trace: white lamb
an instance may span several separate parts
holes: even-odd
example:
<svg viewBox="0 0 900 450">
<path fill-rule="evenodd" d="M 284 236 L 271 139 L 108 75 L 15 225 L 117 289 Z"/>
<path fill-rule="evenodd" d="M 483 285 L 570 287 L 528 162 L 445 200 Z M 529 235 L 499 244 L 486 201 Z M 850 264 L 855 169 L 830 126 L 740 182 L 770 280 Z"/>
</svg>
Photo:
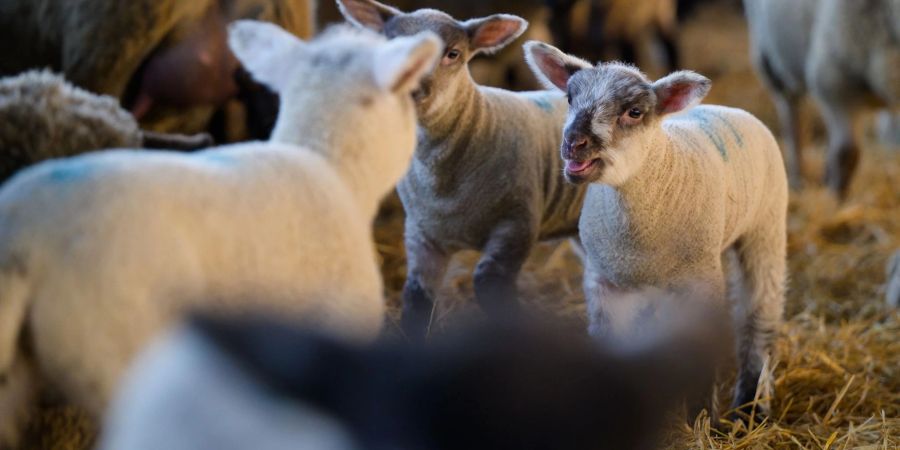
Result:
<svg viewBox="0 0 900 450">
<path fill-rule="evenodd" d="M 652 305 L 634 300 L 633 292 L 649 287 L 676 290 L 694 290 L 699 285 L 714 299 L 724 299 L 726 293 L 725 258 L 737 254 L 741 291 L 733 293 L 736 298 L 739 373 L 732 406 L 747 409 L 755 399 L 759 377 L 783 310 L 786 256 L 787 181 L 778 146 L 770 131 L 760 121 L 744 111 L 718 106 L 692 107 L 704 97 L 712 84 L 707 78 L 690 71 L 675 72 L 653 83 L 635 68 L 618 63 L 593 65 L 544 44 L 530 41 L 525 50 L 537 75 L 547 84 L 567 92 L 571 102 L 561 152 L 566 163 L 565 176 L 574 183 L 590 183 L 579 223 L 580 236 L 586 252 L 584 285 L 592 334 L 616 333 L 642 315 L 652 313 Z"/>
<path fill-rule="evenodd" d="M 17 175 L 0 192 L 0 373 L 8 378 L 0 388 L 0 420 L 8 439 L 15 433 L 15 415 L 28 403 L 32 367 L 39 367 L 38 378 L 93 415 L 101 414 L 129 361 L 156 333 L 188 310 L 212 310 L 222 313 L 274 314 L 294 322 L 307 322 L 352 339 L 372 339 L 382 327 L 384 308 L 382 284 L 370 227 L 380 201 L 407 170 L 415 145 L 416 116 L 410 93 L 435 63 L 443 46 L 432 33 L 387 42 L 373 33 L 340 28 L 308 44 L 272 24 L 241 20 L 230 28 L 230 45 L 250 72 L 281 94 L 282 110 L 270 141 L 236 145 L 188 155 L 168 152 L 110 151 L 40 164 Z"/>
</svg>

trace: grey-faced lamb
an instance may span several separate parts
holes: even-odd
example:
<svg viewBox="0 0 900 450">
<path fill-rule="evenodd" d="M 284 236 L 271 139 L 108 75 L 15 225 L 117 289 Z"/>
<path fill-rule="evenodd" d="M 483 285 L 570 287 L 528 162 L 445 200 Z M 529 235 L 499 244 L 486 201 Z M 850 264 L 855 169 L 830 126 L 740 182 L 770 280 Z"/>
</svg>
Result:
<svg viewBox="0 0 900 450">
<path fill-rule="evenodd" d="M 786 242 L 787 182 L 777 143 L 768 129 L 756 118 L 741 110 L 719 106 L 695 106 L 707 93 L 712 83 L 707 78 L 690 71 L 675 72 L 653 83 L 632 66 L 615 63 L 593 65 L 543 43 L 528 42 L 525 49 L 534 70 L 546 84 L 568 93 L 571 102 L 560 152 L 566 163 L 565 175 L 570 181 L 589 185 L 579 225 L 579 233 L 586 253 L 584 283 L 591 334 L 601 335 L 628 328 L 635 318 L 647 312 L 646 304 L 633 300 L 631 292 L 648 286 L 677 291 L 697 291 L 725 300 L 726 290 L 725 260 L 736 254 L 739 263 L 734 285 L 739 372 L 732 406 L 745 407 L 755 399 L 759 377 L 782 316 L 784 301 Z"/>
<path fill-rule="evenodd" d="M 151 348 L 136 363 L 108 415 L 100 448 L 107 450 L 137 450 L 213 448 L 219 450 L 286 449 L 347 450 L 377 449 L 492 450 L 547 448 L 624 450 L 655 448 L 668 412 L 680 405 L 680 399 L 702 396 L 712 381 L 715 364 L 726 344 L 716 332 L 724 321 L 709 313 L 693 317 L 710 326 L 670 326 L 656 329 L 642 344 L 625 349 L 608 342 L 597 344 L 576 331 L 552 322 L 512 320 L 456 326 L 433 337 L 427 346 L 388 340 L 368 346 L 353 345 L 265 319 L 224 320 L 204 317 L 176 330 Z M 559 376 L 561 370 L 578 376 Z"/>
<path fill-rule="evenodd" d="M 108 96 L 93 94 L 70 84 L 61 76 L 48 71 L 30 71 L 19 75 L 0 79 L 0 182 L 4 181 L 20 169 L 47 159 L 71 156 L 95 150 L 114 148 L 162 148 L 176 150 L 195 150 L 213 145 L 211 138 L 205 134 L 191 136 L 163 134 L 141 130 L 137 122 L 132 115 L 120 107 L 117 100 Z"/>
<path fill-rule="evenodd" d="M 562 168 L 556 153 L 567 108 L 565 96 L 549 91 L 519 93 L 476 85 L 466 65 L 475 54 L 495 52 L 519 36 L 528 24 L 519 17 L 500 14 L 461 22 L 438 10 L 425 9 L 407 13 L 371 0 L 338 0 L 342 10 L 350 22 L 394 37 L 432 30 L 446 42 L 443 58 L 433 74 L 426 77 L 415 96 L 419 119 L 419 140 L 410 171 L 397 187 L 406 212 L 405 237 L 408 265 L 407 279 L 403 291 L 403 328 L 411 338 L 425 335 L 434 305 L 435 290 L 440 284 L 451 256 L 460 250 L 473 249 L 483 253 L 473 272 L 476 298 L 483 307 L 506 306 L 516 298 L 516 278 L 533 245 L 540 240 L 575 235 L 585 188 L 565 183 L 561 175 Z"/>
<path fill-rule="evenodd" d="M 750 31 L 752 60 L 759 75 L 768 86 L 779 114 L 786 146 L 785 156 L 792 184 L 799 187 L 802 183 L 804 165 L 799 120 L 799 103 L 805 93 L 809 92 L 819 108 L 828 132 L 828 143 L 825 182 L 832 191 L 841 196 L 845 196 L 860 156 L 857 128 L 864 113 L 879 108 L 897 108 L 900 104 L 900 3 L 894 0 L 852 1 L 842 0 L 800 0 L 787 2 L 780 0 L 744 0 Z"/>
<path fill-rule="evenodd" d="M 103 411 L 126 366 L 151 337 L 187 310 L 212 310 L 224 314 L 260 313 L 311 324 L 352 339 L 371 339 L 381 330 L 385 308 L 382 281 L 372 238 L 372 222 L 381 199 L 406 172 L 415 146 L 416 114 L 410 94 L 440 55 L 440 39 L 427 34 L 387 42 L 377 34 L 344 27 L 307 44 L 273 24 L 239 20 L 230 29 L 230 46 L 254 76 L 281 94 L 282 109 L 271 141 L 229 146 L 193 154 L 120 150 L 42 163 L 19 173 L 0 190 L 0 374 L 8 378 L 0 390 L 0 422 L 11 435 L 16 411 L 9 400 L 28 401 L 20 390 L 36 376 L 96 417 Z M 32 364 L 40 369 L 37 375 L 21 368 Z"/>
</svg>

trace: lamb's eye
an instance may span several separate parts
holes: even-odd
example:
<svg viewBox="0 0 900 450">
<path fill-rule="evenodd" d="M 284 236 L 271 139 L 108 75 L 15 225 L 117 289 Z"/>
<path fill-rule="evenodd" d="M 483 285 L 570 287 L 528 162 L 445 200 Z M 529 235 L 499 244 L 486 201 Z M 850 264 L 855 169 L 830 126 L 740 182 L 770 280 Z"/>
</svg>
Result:
<svg viewBox="0 0 900 450">
<path fill-rule="evenodd" d="M 626 126 L 633 126 L 641 123 L 644 113 L 639 107 L 634 107 L 629 109 L 622 114 L 619 119 L 619 124 Z"/>
<path fill-rule="evenodd" d="M 448 49 L 445 54 L 445 59 L 449 61 L 454 61 L 458 59 L 461 55 L 461 52 L 457 49 Z"/>
</svg>

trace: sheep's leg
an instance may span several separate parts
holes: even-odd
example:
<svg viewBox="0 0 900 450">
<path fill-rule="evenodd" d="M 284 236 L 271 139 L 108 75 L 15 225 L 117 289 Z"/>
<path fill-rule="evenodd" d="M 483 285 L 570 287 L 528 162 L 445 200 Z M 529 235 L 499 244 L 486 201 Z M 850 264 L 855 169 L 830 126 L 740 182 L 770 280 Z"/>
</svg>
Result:
<svg viewBox="0 0 900 450">
<path fill-rule="evenodd" d="M 737 244 L 742 291 L 736 294 L 737 306 L 735 310 L 738 367 L 738 374 L 731 408 L 739 408 L 738 413 L 751 414 L 756 406 L 754 402 L 763 365 L 770 354 L 774 335 L 782 319 L 785 299 L 786 265 L 786 244 L 785 225 L 783 221 L 775 221 L 769 228 L 767 233 L 757 233 L 746 236 Z"/>
<path fill-rule="evenodd" d="M 528 228 L 522 226 L 520 222 L 506 222 L 494 228 L 482 252 L 482 256 L 474 269 L 474 286 L 476 299 L 483 309 L 490 314 L 503 314 L 515 309 L 518 305 L 517 300 L 516 282 L 519 272 L 536 240 L 535 234 Z"/>
<path fill-rule="evenodd" d="M 780 92 L 773 92 L 773 97 L 781 124 L 784 143 L 783 153 L 791 187 L 795 189 L 801 189 L 803 185 L 804 159 L 802 152 L 801 132 L 799 108 L 799 99 L 795 96 Z"/>
<path fill-rule="evenodd" d="M 842 199 L 846 196 L 853 174 L 859 162 L 860 152 L 855 133 L 856 114 L 839 107 L 831 105 L 821 104 L 822 114 L 827 126 L 829 138 L 826 163 L 825 184 Z"/>
<path fill-rule="evenodd" d="M 426 336 L 431 322 L 434 306 L 434 300 L 437 289 L 444 276 L 450 256 L 429 240 L 408 227 L 405 241 L 408 264 L 407 277 L 403 290 L 402 297 L 403 309 L 401 321 L 401 327 L 409 339 L 422 339 Z"/>
</svg>

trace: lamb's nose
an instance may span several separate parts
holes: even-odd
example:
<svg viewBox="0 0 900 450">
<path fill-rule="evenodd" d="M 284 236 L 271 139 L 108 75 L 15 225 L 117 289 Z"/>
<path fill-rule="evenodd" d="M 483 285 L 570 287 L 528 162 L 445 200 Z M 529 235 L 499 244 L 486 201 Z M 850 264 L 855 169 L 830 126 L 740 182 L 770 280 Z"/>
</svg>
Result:
<svg viewBox="0 0 900 450">
<path fill-rule="evenodd" d="M 575 159 L 572 157 L 581 152 L 587 147 L 589 139 L 586 135 L 579 133 L 574 133 L 566 136 L 563 147 L 564 149 L 563 156 L 567 159 Z"/>
</svg>

